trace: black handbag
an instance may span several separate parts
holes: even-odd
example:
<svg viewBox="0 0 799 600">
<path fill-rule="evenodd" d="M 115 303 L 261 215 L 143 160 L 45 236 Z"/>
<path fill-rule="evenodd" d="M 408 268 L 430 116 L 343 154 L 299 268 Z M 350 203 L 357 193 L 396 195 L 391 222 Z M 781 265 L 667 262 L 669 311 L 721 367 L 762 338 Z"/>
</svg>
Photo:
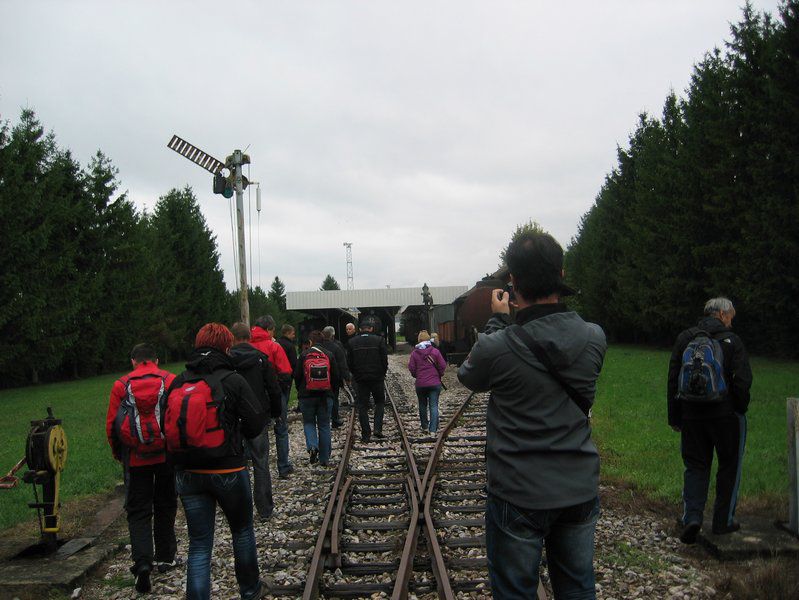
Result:
<svg viewBox="0 0 799 600">
<path fill-rule="evenodd" d="M 558 371 L 553 364 L 543 347 L 533 339 L 531 335 L 520 325 L 513 325 L 512 330 L 525 344 L 534 354 L 539 361 L 544 365 L 550 374 L 564 389 L 569 396 L 581 410 L 587 418 L 591 419 L 591 403 L 569 384 Z"/>
</svg>

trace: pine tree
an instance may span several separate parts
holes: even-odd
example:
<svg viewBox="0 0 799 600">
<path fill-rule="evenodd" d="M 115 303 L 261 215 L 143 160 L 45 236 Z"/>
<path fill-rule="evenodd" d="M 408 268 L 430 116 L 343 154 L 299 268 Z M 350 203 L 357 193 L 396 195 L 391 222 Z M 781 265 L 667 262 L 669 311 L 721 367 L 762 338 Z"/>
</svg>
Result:
<svg viewBox="0 0 799 600">
<path fill-rule="evenodd" d="M 285 312 L 286 308 L 286 291 L 285 286 L 278 276 L 275 276 L 267 298 L 280 307 L 281 311 Z"/>
<path fill-rule="evenodd" d="M 328 274 L 322 283 L 320 291 L 331 290 L 339 290 L 341 289 L 337 281 L 332 275 Z"/>
</svg>

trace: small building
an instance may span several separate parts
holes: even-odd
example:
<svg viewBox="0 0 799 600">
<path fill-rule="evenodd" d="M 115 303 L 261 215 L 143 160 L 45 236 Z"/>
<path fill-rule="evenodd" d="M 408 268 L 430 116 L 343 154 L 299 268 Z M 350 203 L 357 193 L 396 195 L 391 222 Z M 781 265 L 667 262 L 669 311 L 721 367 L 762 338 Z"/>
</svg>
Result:
<svg viewBox="0 0 799 600">
<path fill-rule="evenodd" d="M 329 324 L 335 326 L 338 337 L 343 337 L 342 332 L 347 322 L 356 323 L 361 315 L 370 314 L 378 317 L 382 325 L 381 329 L 389 345 L 396 349 L 395 317 L 400 313 L 409 308 L 425 310 L 421 286 L 410 288 L 387 288 L 352 290 L 328 290 L 286 293 L 286 309 L 311 315 L 312 328 Z M 468 286 L 440 286 L 428 288 L 433 302 L 430 312 L 434 312 L 439 307 L 452 304 L 455 299 L 467 291 Z M 300 335 L 304 334 L 301 328 Z"/>
</svg>

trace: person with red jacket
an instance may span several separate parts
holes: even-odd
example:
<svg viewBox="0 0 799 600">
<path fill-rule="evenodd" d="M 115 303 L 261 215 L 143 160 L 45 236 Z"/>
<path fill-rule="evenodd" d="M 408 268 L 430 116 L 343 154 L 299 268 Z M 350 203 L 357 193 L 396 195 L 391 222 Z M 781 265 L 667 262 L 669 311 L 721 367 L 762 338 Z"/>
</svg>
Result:
<svg viewBox="0 0 799 600">
<path fill-rule="evenodd" d="M 106 420 L 106 434 L 115 459 L 121 462 L 124 468 L 125 500 L 133 565 L 130 569 L 135 579 L 135 589 L 140 592 L 147 592 L 151 590 L 150 574 L 155 565 L 161 573 L 176 565 L 175 558 L 177 547 L 174 527 L 177 505 L 174 470 L 166 461 L 164 440 L 160 427 L 160 402 L 176 375 L 158 368 L 158 359 L 154 348 L 148 344 L 138 344 L 133 349 L 130 357 L 133 370 L 127 375 L 117 380 L 112 387 Z"/>
<path fill-rule="evenodd" d="M 275 418 L 274 432 L 276 445 L 278 474 L 280 478 L 287 478 L 294 472 L 294 468 L 289 458 L 289 447 L 287 417 L 288 411 L 288 401 L 292 378 L 293 369 L 284 349 L 274 338 L 276 323 L 273 317 L 265 314 L 257 319 L 251 331 L 250 345 L 268 356 L 277 373 L 282 395 L 281 399 L 282 407 L 280 415 Z"/>
</svg>

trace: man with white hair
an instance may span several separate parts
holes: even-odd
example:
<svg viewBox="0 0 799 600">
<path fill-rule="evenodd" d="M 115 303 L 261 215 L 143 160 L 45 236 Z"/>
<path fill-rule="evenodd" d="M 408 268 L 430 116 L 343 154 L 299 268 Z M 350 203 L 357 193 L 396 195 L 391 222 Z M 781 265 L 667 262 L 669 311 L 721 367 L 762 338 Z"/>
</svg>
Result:
<svg viewBox="0 0 799 600">
<path fill-rule="evenodd" d="M 683 492 L 684 505 L 682 543 L 693 544 L 701 527 L 708 490 L 714 450 L 718 459 L 718 467 L 712 529 L 713 534 L 725 534 L 740 530 L 740 524 L 734 520 L 746 434 L 746 414 L 749 404 L 752 375 L 747 354 L 742 340 L 730 330 L 736 309 L 728 298 L 718 297 L 706 301 L 704 315 L 697 325 L 682 332 L 675 342 L 669 365 L 667 398 L 668 404 L 668 421 L 673 430 L 681 433 L 681 452 L 685 468 Z"/>
</svg>

